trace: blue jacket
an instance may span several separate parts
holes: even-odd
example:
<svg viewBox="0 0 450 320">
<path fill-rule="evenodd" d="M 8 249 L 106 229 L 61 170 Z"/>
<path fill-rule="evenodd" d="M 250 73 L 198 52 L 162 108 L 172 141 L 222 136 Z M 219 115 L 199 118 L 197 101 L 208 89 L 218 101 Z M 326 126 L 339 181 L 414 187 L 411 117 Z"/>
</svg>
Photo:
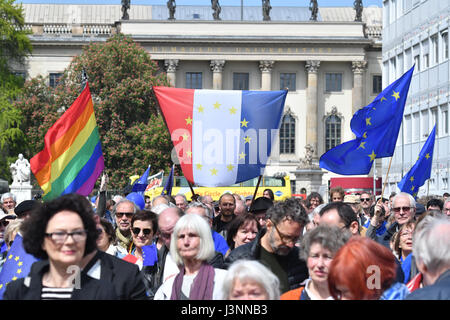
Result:
<svg viewBox="0 0 450 320">
<path fill-rule="evenodd" d="M 441 274 L 438 278 L 433 285 L 427 286 L 423 288 L 418 289 L 414 291 L 409 295 L 407 296 L 406 300 L 450 300 L 450 269 Z"/>
</svg>

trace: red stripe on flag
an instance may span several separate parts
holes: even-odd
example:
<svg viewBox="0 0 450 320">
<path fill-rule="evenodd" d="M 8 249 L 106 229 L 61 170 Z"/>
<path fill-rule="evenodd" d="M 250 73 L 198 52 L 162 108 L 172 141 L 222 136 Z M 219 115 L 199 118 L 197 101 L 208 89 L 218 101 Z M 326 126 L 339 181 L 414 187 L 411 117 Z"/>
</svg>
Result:
<svg viewBox="0 0 450 320">
<path fill-rule="evenodd" d="M 187 180 L 193 183 L 192 154 L 192 139 L 193 115 L 194 89 L 169 88 L 167 87 L 154 86 L 153 88 L 170 133 L 172 141 L 174 145 L 184 175 Z"/>
</svg>

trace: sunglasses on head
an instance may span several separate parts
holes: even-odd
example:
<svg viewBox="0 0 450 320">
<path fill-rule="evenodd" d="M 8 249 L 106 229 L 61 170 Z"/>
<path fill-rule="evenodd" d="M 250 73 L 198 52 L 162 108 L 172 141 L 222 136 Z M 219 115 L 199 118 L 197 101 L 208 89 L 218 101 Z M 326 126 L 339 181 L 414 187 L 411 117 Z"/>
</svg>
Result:
<svg viewBox="0 0 450 320">
<path fill-rule="evenodd" d="M 142 229 L 142 231 L 145 236 L 147 236 L 152 233 L 152 229 L 146 228 L 142 228 L 144 229 L 139 228 L 135 227 L 137 228 L 132 228 L 132 232 L 136 235 L 139 235 Z"/>
<path fill-rule="evenodd" d="M 124 214 L 125 215 L 126 215 L 127 218 L 131 218 L 134 214 L 133 212 L 116 212 L 116 217 L 118 218 L 122 218 Z"/>
</svg>

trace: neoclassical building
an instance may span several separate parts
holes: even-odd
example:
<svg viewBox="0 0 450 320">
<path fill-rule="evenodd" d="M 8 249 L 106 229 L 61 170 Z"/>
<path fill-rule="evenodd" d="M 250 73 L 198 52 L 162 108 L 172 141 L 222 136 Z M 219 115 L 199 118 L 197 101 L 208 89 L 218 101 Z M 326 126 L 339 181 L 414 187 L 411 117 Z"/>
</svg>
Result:
<svg viewBox="0 0 450 320">
<path fill-rule="evenodd" d="M 55 85 L 62 71 L 67 67 L 73 56 L 80 53 L 83 46 L 95 41 L 104 41 L 113 34 L 121 32 L 130 36 L 144 47 L 166 73 L 174 86 L 182 88 L 237 90 L 273 90 L 288 89 L 282 124 L 266 170 L 265 175 L 290 174 L 293 193 L 319 191 L 325 195 L 329 178 L 335 175 L 317 167 L 318 160 L 323 153 L 336 145 L 354 138 L 350 128 L 350 121 L 355 111 L 371 102 L 382 89 L 382 53 L 381 49 L 382 9 L 375 7 L 364 8 L 360 21 L 355 21 L 356 13 L 354 7 L 319 7 L 316 15 L 307 7 L 271 7 L 269 20 L 262 7 L 221 7 L 220 14 L 209 6 L 178 6 L 172 14 L 166 6 L 131 5 L 126 20 L 120 5 L 80 5 L 24 4 L 27 27 L 32 31 L 31 39 L 34 49 L 25 66 L 18 66 L 17 71 L 28 77 L 34 77 L 40 74 L 49 77 L 49 85 Z"/>
</svg>

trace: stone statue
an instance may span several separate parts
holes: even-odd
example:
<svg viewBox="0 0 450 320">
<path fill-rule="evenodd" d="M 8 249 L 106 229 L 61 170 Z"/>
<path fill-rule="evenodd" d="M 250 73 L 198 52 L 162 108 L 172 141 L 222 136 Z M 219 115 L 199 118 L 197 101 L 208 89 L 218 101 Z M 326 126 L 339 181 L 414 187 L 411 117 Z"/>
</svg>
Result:
<svg viewBox="0 0 450 320">
<path fill-rule="evenodd" d="M 315 21 L 317 21 L 318 9 L 318 5 L 317 0 L 311 0 L 310 3 L 309 10 L 311 11 L 311 15 L 310 20 Z"/>
<path fill-rule="evenodd" d="M 23 154 L 19 154 L 17 159 L 16 162 L 11 164 L 10 167 L 11 172 L 13 179 L 13 185 L 16 184 L 22 184 L 27 181 L 29 185 L 30 177 L 31 168 L 30 170 L 30 164 L 28 160 L 24 158 Z"/>
<path fill-rule="evenodd" d="M 354 21 L 360 22 L 362 21 L 362 17 L 363 7 L 362 0 L 355 0 L 354 3 L 354 8 L 356 12 L 355 19 Z"/>
<path fill-rule="evenodd" d="M 271 20 L 270 15 L 270 11 L 272 8 L 270 4 L 270 0 L 262 0 L 262 5 L 263 17 L 263 21 L 269 21 Z"/>
<path fill-rule="evenodd" d="M 175 0 L 168 0 L 167 2 L 167 6 L 169 10 L 169 20 L 175 20 L 175 15 L 176 5 Z"/>
<path fill-rule="evenodd" d="M 314 149 L 312 145 L 310 144 L 306 144 L 305 149 L 305 157 L 302 159 L 300 159 L 300 168 L 311 168 L 315 167 L 313 164 Z"/>
<path fill-rule="evenodd" d="M 219 17 L 221 10 L 220 3 L 219 5 L 219 0 L 211 0 L 211 6 L 214 12 L 213 13 L 214 20 L 221 20 L 221 18 Z"/>
<path fill-rule="evenodd" d="M 129 16 L 128 11 L 130 8 L 130 0 L 123 0 L 121 1 L 122 5 L 122 9 L 121 7 L 122 13 L 122 20 L 129 20 Z"/>
</svg>

